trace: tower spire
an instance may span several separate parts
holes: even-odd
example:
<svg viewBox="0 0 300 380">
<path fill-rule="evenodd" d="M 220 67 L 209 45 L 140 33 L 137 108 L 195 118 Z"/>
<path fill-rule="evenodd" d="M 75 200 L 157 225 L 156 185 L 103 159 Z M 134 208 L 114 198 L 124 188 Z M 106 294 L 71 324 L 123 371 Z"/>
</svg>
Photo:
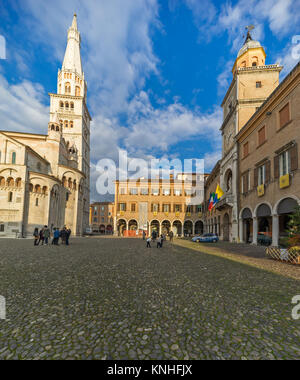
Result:
<svg viewBox="0 0 300 380">
<path fill-rule="evenodd" d="M 77 20 L 77 16 L 78 15 L 74 14 L 72 24 L 68 31 L 68 41 L 62 68 L 64 70 L 76 71 L 79 75 L 83 75 L 80 49 L 81 40 L 80 33 L 78 30 Z"/>
</svg>

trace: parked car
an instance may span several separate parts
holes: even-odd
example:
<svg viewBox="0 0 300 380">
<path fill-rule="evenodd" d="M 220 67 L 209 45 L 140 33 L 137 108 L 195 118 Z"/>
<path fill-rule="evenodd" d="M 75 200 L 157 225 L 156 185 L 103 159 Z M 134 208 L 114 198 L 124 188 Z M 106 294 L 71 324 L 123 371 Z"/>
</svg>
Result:
<svg viewBox="0 0 300 380">
<path fill-rule="evenodd" d="M 91 227 L 87 227 L 85 231 L 85 235 L 89 235 L 89 236 L 93 235 L 93 229 Z"/>
<path fill-rule="evenodd" d="M 257 240 L 258 244 L 264 246 L 268 246 L 272 245 L 272 238 L 266 234 L 262 233 L 259 233 L 258 236 Z"/>
<path fill-rule="evenodd" d="M 199 236 L 197 236 L 193 238 L 192 239 L 193 242 L 199 242 L 197 243 L 204 242 L 211 243 L 215 243 L 219 241 L 219 237 L 215 234 L 211 233 L 206 233 L 206 234 Z"/>
</svg>

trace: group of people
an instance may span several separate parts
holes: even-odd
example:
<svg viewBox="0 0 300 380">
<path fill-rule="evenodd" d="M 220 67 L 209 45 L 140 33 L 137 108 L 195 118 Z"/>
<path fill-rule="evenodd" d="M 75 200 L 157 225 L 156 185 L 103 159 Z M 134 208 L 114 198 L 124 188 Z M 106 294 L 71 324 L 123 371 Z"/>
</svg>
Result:
<svg viewBox="0 0 300 380">
<path fill-rule="evenodd" d="M 157 248 L 163 248 L 163 244 L 167 239 L 166 235 L 164 234 L 159 235 L 155 230 L 153 230 L 151 236 L 150 236 L 146 239 L 146 233 L 144 230 L 143 235 L 143 240 L 145 240 L 147 241 L 147 248 L 151 248 L 151 243 L 157 243 Z M 172 230 L 169 234 L 170 241 L 173 241 L 174 234 Z"/>
<path fill-rule="evenodd" d="M 69 241 L 71 233 L 71 230 L 66 227 L 66 225 L 63 229 L 55 228 L 54 227 L 53 232 L 51 235 L 51 232 L 47 225 L 46 227 L 45 225 L 42 229 L 35 228 L 33 235 L 34 237 L 34 246 L 39 246 L 41 242 L 41 245 L 49 245 L 49 241 L 52 235 L 52 240 L 51 245 L 59 245 L 59 239 L 61 239 L 62 244 L 69 245 Z"/>
</svg>

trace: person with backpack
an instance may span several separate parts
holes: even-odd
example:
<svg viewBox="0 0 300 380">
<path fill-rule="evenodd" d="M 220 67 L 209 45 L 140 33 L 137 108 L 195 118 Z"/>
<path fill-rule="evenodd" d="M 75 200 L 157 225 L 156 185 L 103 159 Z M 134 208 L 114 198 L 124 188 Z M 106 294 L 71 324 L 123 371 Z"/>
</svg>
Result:
<svg viewBox="0 0 300 380">
<path fill-rule="evenodd" d="M 148 237 L 147 240 L 147 248 L 151 248 L 151 241 L 152 241 L 151 237 Z"/>
<path fill-rule="evenodd" d="M 47 227 L 49 226 L 45 226 L 44 229 L 44 244 L 47 245 L 49 244 L 50 232 L 49 228 Z"/>
<path fill-rule="evenodd" d="M 39 233 L 38 228 L 35 228 L 33 235 L 34 237 L 34 246 L 37 246 L 38 245 L 39 237 Z"/>
</svg>

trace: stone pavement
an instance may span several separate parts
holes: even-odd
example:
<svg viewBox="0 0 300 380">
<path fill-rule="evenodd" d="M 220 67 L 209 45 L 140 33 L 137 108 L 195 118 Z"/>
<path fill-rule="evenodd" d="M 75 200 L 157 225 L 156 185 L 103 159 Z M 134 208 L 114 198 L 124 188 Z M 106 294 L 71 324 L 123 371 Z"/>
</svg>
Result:
<svg viewBox="0 0 300 380">
<path fill-rule="evenodd" d="M 298 280 L 279 275 L 221 257 L 196 252 L 192 249 L 167 243 L 161 251 L 155 248 L 147 250 L 143 241 L 132 239 L 73 239 L 71 247 L 34 247 L 31 240 L 0 240 L 0 295 L 5 296 L 7 303 L 7 320 L 0 320 L 0 359 L 300 359 L 300 322 L 292 319 L 292 297 L 300 293 L 300 284 Z"/>
</svg>

